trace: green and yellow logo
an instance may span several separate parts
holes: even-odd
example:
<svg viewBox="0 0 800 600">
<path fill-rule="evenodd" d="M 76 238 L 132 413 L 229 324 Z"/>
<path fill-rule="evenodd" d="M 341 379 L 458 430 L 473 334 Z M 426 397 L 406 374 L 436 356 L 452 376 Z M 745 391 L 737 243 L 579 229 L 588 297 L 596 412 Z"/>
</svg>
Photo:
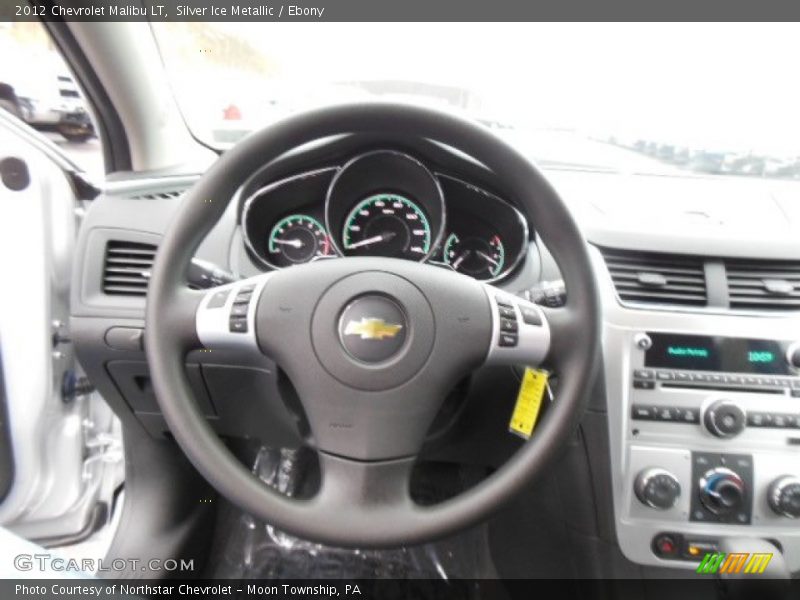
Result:
<svg viewBox="0 0 800 600">
<path fill-rule="evenodd" d="M 762 574 L 766 569 L 773 555 L 772 553 L 707 553 L 695 571 L 699 574 L 737 574 L 741 573 L 750 574 Z"/>
</svg>

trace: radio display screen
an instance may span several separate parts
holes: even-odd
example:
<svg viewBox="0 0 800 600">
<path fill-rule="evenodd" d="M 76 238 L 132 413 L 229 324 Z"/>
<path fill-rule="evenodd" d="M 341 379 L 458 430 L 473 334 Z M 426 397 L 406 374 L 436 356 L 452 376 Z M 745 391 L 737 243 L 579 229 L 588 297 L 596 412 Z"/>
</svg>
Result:
<svg viewBox="0 0 800 600">
<path fill-rule="evenodd" d="M 784 358 L 781 344 L 776 341 L 705 336 L 649 333 L 652 343 L 651 348 L 646 351 L 645 366 L 661 368 L 755 374 L 789 375 L 790 371 Z"/>
</svg>

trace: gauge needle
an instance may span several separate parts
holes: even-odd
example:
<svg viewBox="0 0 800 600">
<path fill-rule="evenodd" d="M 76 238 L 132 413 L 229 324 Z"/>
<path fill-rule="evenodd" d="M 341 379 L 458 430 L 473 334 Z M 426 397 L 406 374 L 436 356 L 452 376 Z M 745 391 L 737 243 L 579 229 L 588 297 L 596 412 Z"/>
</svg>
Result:
<svg viewBox="0 0 800 600">
<path fill-rule="evenodd" d="M 350 244 L 346 249 L 353 249 L 372 244 L 377 242 L 384 241 L 388 240 L 396 236 L 396 232 L 387 232 L 360 241 L 355 243 Z"/>
<path fill-rule="evenodd" d="M 452 267 L 457 270 L 463 261 L 467 258 L 468 258 L 471 253 L 470 249 L 465 251 L 452 263 Z"/>
<path fill-rule="evenodd" d="M 302 248 L 304 244 L 301 240 L 297 239 L 290 239 L 286 240 L 282 239 L 274 239 L 274 243 L 281 245 L 287 245 L 297 249 Z"/>
<path fill-rule="evenodd" d="M 495 266 L 499 266 L 499 262 L 497 261 L 487 254 L 477 249 L 476 253 L 481 257 L 491 264 Z"/>
</svg>

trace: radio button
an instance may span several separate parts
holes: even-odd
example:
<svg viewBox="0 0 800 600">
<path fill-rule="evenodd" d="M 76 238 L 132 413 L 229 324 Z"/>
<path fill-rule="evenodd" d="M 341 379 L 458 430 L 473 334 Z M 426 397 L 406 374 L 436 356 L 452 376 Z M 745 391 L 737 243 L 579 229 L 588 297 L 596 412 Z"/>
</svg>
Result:
<svg viewBox="0 0 800 600">
<path fill-rule="evenodd" d="M 747 425 L 754 427 L 765 427 L 765 415 L 762 413 L 757 413 L 747 412 Z"/>
<path fill-rule="evenodd" d="M 650 406 L 646 405 L 633 405 L 631 415 L 633 420 L 653 420 L 655 413 L 655 407 Z"/>
<path fill-rule="evenodd" d="M 742 384 L 743 383 L 743 379 L 741 376 L 737 375 L 726 375 L 725 378 L 725 383 L 729 384 L 738 385 Z"/>
<path fill-rule="evenodd" d="M 657 379 L 669 381 L 674 379 L 674 376 L 672 372 L 666 371 L 661 371 L 657 372 Z"/>
<path fill-rule="evenodd" d="M 677 371 L 679 372 L 675 372 L 675 379 L 678 381 L 688 381 L 692 378 L 691 377 L 690 373 L 683 371 Z"/>
<path fill-rule="evenodd" d="M 707 374 L 701 373 L 692 373 L 691 376 L 691 380 L 695 382 L 701 382 L 706 383 L 710 381 L 709 377 Z"/>
<path fill-rule="evenodd" d="M 654 372 L 650 370 L 644 369 L 635 369 L 634 372 L 634 377 L 638 379 L 642 379 L 651 380 L 654 378 Z"/>
<path fill-rule="evenodd" d="M 678 415 L 678 409 L 670 407 L 657 407 L 655 412 L 655 416 L 656 420 L 663 421 L 675 421 Z"/>
<path fill-rule="evenodd" d="M 679 414 L 677 420 L 684 423 L 690 423 L 694 424 L 699 423 L 699 410 L 694 408 L 678 408 Z"/>
<path fill-rule="evenodd" d="M 639 389 L 653 390 L 655 387 L 655 381 L 639 380 L 634 380 L 633 385 L 634 388 Z"/>
</svg>

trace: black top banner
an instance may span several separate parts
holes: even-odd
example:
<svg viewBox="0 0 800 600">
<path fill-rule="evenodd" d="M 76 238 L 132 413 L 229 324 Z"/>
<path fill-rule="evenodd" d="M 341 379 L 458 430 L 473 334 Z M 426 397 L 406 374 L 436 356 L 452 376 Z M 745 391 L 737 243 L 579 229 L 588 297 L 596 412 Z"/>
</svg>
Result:
<svg viewBox="0 0 800 600">
<path fill-rule="evenodd" d="M 215 21 L 247 22 L 292 21 L 366 22 L 377 21 L 434 22 L 599 21 L 794 21 L 800 19 L 800 3 L 783 0 L 761 0 L 757 2 L 742 0 L 295 0 L 290 2 L 255 0 L 0 0 L 0 21 L 44 20 L 49 21 Z"/>
</svg>

